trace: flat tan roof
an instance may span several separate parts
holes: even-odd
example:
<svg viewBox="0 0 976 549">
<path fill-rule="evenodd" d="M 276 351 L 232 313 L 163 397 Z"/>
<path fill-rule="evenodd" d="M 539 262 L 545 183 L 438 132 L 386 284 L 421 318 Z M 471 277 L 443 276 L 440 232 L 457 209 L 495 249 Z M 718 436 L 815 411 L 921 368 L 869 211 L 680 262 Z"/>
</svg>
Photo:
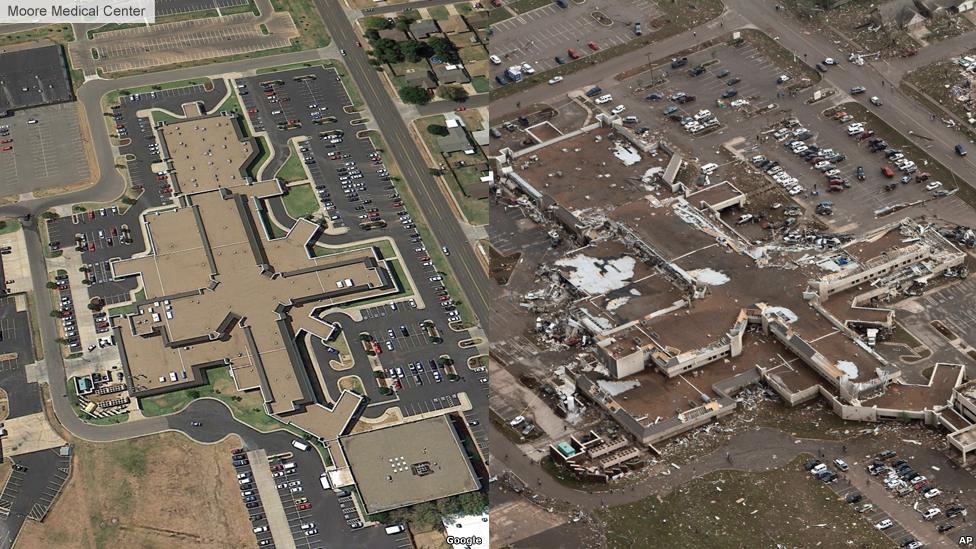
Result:
<svg viewBox="0 0 976 549">
<path fill-rule="evenodd" d="M 448 417 L 442 415 L 434 418 L 378 429 L 340 438 L 341 444 L 367 511 L 372 514 L 480 489 L 480 484 L 458 436 Z"/>
<path fill-rule="evenodd" d="M 115 274 L 141 276 L 147 294 L 137 313 L 126 319 L 115 319 L 124 358 L 132 378 L 138 380 L 137 393 L 156 393 L 176 389 L 199 380 L 194 368 L 229 363 L 241 389 L 260 386 L 271 413 L 284 414 L 305 410 L 311 424 L 327 428 L 348 422 L 349 417 L 320 419 L 334 411 L 313 406 L 314 396 L 296 342 L 291 312 L 310 315 L 317 309 L 399 291 L 370 245 L 316 258 L 310 257 L 307 245 L 319 229 L 303 219 L 295 237 L 270 240 L 260 228 L 263 222 L 259 201 L 252 193 L 224 190 L 193 194 L 185 207 L 146 215 L 145 225 L 153 246 L 151 255 L 115 262 Z M 307 330 L 321 328 L 315 335 L 325 336 L 327 325 L 303 321 L 294 323 Z M 265 195 L 280 185 L 256 184 Z M 347 399 L 336 413 L 356 410 Z M 178 381 L 172 382 L 170 372 L 177 372 Z M 292 302 L 305 305 L 293 310 Z"/>
<path fill-rule="evenodd" d="M 164 124 L 160 130 L 181 192 L 189 194 L 213 190 L 219 187 L 231 188 L 246 184 L 242 170 L 256 151 L 250 139 L 242 138 L 236 125 L 236 119 L 228 116 L 213 115 Z"/>
</svg>

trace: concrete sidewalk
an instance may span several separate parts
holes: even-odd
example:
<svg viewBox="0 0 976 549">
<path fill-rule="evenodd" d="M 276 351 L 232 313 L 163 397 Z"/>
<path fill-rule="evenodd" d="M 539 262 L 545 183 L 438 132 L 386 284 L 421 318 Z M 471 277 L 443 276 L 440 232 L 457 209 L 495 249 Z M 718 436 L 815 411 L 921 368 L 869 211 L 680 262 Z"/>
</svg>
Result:
<svg viewBox="0 0 976 549">
<path fill-rule="evenodd" d="M 275 547 L 285 549 L 295 549 L 296 545 L 289 526 L 282 502 L 279 496 L 274 478 L 272 477 L 265 450 L 259 449 L 247 453 L 254 479 L 265 515 L 273 538 Z"/>
</svg>

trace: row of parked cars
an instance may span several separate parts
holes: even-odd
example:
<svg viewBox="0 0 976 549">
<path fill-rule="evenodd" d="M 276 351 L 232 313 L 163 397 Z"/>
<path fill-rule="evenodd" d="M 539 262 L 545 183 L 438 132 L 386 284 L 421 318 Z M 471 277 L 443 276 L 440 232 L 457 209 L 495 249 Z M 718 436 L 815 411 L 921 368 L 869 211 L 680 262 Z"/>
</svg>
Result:
<svg viewBox="0 0 976 549">
<path fill-rule="evenodd" d="M 883 152 L 889 164 L 884 164 L 880 168 L 882 175 L 893 180 L 896 176 L 895 168 L 903 174 L 900 178 L 901 184 L 907 184 L 913 181 L 926 184 L 926 190 L 932 192 L 934 196 L 944 196 L 949 193 L 942 188 L 943 184 L 939 181 L 929 181 L 930 175 L 924 172 L 918 172 L 918 166 L 900 150 L 892 147 L 882 138 L 874 137 L 874 131 L 866 128 L 862 122 L 852 121 L 853 119 L 847 112 L 842 111 L 835 113 L 834 118 L 842 123 L 848 123 L 846 130 L 848 135 L 860 141 L 867 140 L 869 151 L 874 152 Z M 891 191 L 898 186 L 894 181 L 885 185 L 885 191 Z M 864 180 L 863 167 L 858 167 L 858 180 Z M 889 163 L 894 165 L 894 170 Z"/>
<path fill-rule="evenodd" d="M 878 454 L 874 460 L 867 466 L 867 470 L 870 475 L 882 478 L 883 485 L 898 497 L 903 497 L 912 494 L 917 494 L 922 497 L 924 502 L 930 501 L 942 495 L 942 491 L 932 485 L 928 478 L 914 470 L 906 459 L 893 459 L 897 457 L 895 452 L 887 450 Z M 919 511 L 924 519 L 931 521 L 944 514 L 948 518 L 967 515 L 966 507 L 955 504 L 947 507 L 944 513 L 939 507 L 929 507 Z M 947 522 L 936 527 L 941 534 L 955 527 L 952 523 Z"/>
</svg>

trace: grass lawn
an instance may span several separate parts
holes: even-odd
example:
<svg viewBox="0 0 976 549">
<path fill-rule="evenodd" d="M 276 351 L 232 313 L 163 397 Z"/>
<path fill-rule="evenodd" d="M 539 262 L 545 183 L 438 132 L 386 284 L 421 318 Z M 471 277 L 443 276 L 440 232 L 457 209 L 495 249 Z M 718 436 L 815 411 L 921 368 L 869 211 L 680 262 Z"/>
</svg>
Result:
<svg viewBox="0 0 976 549">
<path fill-rule="evenodd" d="M 435 20 L 445 20 L 450 17 L 450 13 L 445 6 L 434 6 L 427 8 L 427 10 L 430 17 Z"/>
<path fill-rule="evenodd" d="M 365 396 L 365 391 L 362 383 L 358 377 L 350 377 L 352 376 L 339 379 L 338 386 L 340 390 L 349 390 L 360 395 Z"/>
<path fill-rule="evenodd" d="M 330 38 L 326 31 L 324 24 L 316 8 L 314 3 L 301 0 L 272 0 L 271 3 L 275 11 L 286 11 L 290 13 L 296 26 L 300 33 L 300 37 L 293 42 L 293 46 L 299 46 L 293 51 L 322 48 L 328 46 L 330 42 Z"/>
<path fill-rule="evenodd" d="M 509 3 L 508 6 L 520 14 L 554 3 L 553 0 L 518 0 L 515 2 Z"/>
<path fill-rule="evenodd" d="M 319 211 L 319 204 L 316 196 L 310 183 L 306 183 L 288 187 L 288 193 L 283 196 L 282 199 L 286 212 L 294 219 L 298 219 L 315 213 Z"/>
<path fill-rule="evenodd" d="M 464 47 L 459 49 L 459 55 L 463 63 L 467 64 L 471 62 L 489 59 L 488 58 L 489 55 L 483 46 L 477 45 Z"/>
<path fill-rule="evenodd" d="M 314 257 L 322 257 L 330 255 L 362 249 L 368 247 L 375 247 L 379 249 L 380 254 L 385 258 L 393 258 L 395 255 L 393 247 L 389 241 L 383 240 L 382 241 L 368 242 L 341 247 L 331 247 L 320 244 L 316 244 L 312 251 Z"/>
<path fill-rule="evenodd" d="M 140 408 L 145 416 L 158 416 L 178 412 L 196 398 L 209 397 L 217 398 L 228 405 L 237 419 L 259 430 L 266 431 L 282 427 L 281 423 L 264 413 L 263 398 L 259 391 L 238 392 L 227 367 L 207 369 L 206 374 L 208 383 L 202 386 L 139 399 Z"/>
<path fill-rule="evenodd" d="M 289 156 L 285 162 L 275 175 L 277 177 L 286 183 L 302 180 L 306 178 L 306 174 L 304 168 L 301 158 L 295 150 L 294 144 L 289 144 Z"/>
<path fill-rule="evenodd" d="M 237 93 L 231 91 L 230 95 L 220 105 L 217 109 L 217 112 L 225 111 L 226 112 L 235 112 L 237 115 L 242 117 L 244 112 Z"/>
<path fill-rule="evenodd" d="M 8 234 L 13 233 L 21 229 L 21 223 L 16 220 L 5 220 L 0 222 L 0 235 Z"/>
<path fill-rule="evenodd" d="M 728 549 L 746 547 L 804 547 L 808 546 L 874 548 L 892 547 L 891 541 L 824 485 L 803 471 L 802 463 L 811 456 L 801 456 L 785 467 L 762 473 L 727 471 L 711 473 L 681 486 L 662 498 L 651 496 L 635 503 L 608 508 L 598 512 L 606 527 L 606 538 L 608 547 L 666 547 L 673 549 L 708 547 L 712 549 Z"/>
<path fill-rule="evenodd" d="M 151 114 L 152 119 L 154 124 L 160 122 L 164 122 L 171 123 L 182 120 L 184 119 L 182 117 L 174 116 L 166 112 L 158 110 L 154 110 Z"/>
<path fill-rule="evenodd" d="M 488 21 L 489 26 L 493 24 L 501 22 L 509 19 L 514 16 L 512 12 L 507 8 L 503 7 L 490 10 L 489 15 Z"/>
<path fill-rule="evenodd" d="M 0 35 L 0 46 L 7 46 L 20 43 L 37 41 L 46 39 L 54 42 L 62 44 L 73 41 L 74 37 L 71 25 L 67 24 L 57 24 L 55 25 L 45 26 L 26 30 L 19 32 L 4 34 Z"/>
<path fill-rule="evenodd" d="M 471 83 L 477 93 L 486 93 L 490 91 L 490 83 L 487 77 L 479 75 L 472 78 L 472 82 Z"/>
<path fill-rule="evenodd" d="M 464 15 L 470 13 L 474 9 L 471 4 L 467 3 L 459 3 L 454 5 L 456 9 L 459 14 Z"/>
</svg>

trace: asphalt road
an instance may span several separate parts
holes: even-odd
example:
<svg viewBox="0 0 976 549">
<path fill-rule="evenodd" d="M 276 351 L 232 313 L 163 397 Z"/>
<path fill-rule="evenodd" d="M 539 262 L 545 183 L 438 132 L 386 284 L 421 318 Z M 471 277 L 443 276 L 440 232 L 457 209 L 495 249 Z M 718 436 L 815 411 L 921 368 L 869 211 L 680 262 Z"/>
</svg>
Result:
<svg viewBox="0 0 976 549">
<path fill-rule="evenodd" d="M 344 60 L 378 126 L 382 129 L 388 148 L 417 199 L 419 207 L 441 245 L 449 247 L 453 254 L 448 258 L 456 277 L 481 325 L 487 333 L 489 314 L 487 287 L 487 278 L 457 219 L 438 185 L 430 174 L 429 169 L 400 114 L 384 87 L 376 70 L 370 63 L 364 50 L 356 46 L 357 39 L 337 0 L 315 0 L 315 4 L 336 47 L 347 50 Z"/>
</svg>

